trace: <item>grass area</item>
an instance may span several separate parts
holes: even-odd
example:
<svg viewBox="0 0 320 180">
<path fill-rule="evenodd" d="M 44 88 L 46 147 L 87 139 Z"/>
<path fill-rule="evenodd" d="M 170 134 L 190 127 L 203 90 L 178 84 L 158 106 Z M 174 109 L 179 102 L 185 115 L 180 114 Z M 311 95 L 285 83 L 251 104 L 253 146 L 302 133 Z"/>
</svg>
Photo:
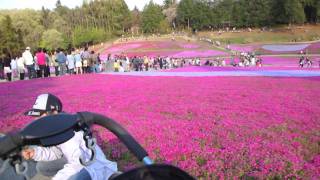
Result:
<svg viewBox="0 0 320 180">
<path fill-rule="evenodd" d="M 320 40 L 320 25 L 307 25 L 305 26 L 291 26 L 290 28 L 287 26 L 274 28 L 270 31 L 265 31 L 263 32 L 259 29 L 254 29 L 250 32 L 247 30 L 238 30 L 241 32 L 222 32 L 220 35 L 217 31 L 207 32 L 200 32 L 198 36 L 204 36 L 212 38 L 215 41 L 219 41 L 226 44 L 228 43 L 233 44 L 237 44 L 260 43 L 273 43 L 294 42 L 298 42 L 313 41 Z"/>
</svg>

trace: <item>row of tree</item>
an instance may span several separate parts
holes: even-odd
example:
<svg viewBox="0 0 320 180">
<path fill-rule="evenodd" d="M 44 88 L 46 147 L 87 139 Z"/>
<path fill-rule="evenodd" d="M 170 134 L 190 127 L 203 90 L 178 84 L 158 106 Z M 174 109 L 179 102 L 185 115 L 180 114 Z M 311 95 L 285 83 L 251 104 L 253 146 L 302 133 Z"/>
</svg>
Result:
<svg viewBox="0 0 320 180">
<path fill-rule="evenodd" d="M 115 36 L 119 36 L 130 29 L 132 20 L 131 17 L 131 13 L 124 0 L 114 0 L 84 1 L 82 6 L 71 9 L 61 4 L 60 0 L 58 0 L 54 9 L 50 10 L 43 7 L 41 11 L 32 9 L 16 10 L 4 10 L 0 11 L 0 50 L 5 51 L 5 53 L 15 54 L 20 52 L 24 46 L 30 46 L 33 50 L 40 46 L 48 49 L 53 50 L 59 47 L 63 48 L 78 47 L 105 41 Z"/>
<path fill-rule="evenodd" d="M 188 26 L 196 29 L 219 28 L 224 26 L 241 27 L 254 27 L 271 26 L 279 24 L 290 24 L 297 23 L 299 24 L 307 22 L 312 23 L 316 23 L 320 18 L 320 0 L 213 0 L 181 0 L 177 9 L 177 20 L 179 25 Z"/>
<path fill-rule="evenodd" d="M 148 33 L 167 33 L 178 28 L 183 29 L 189 28 L 195 30 L 202 30 L 225 27 L 225 26 L 236 27 L 254 27 L 271 26 L 279 24 L 306 23 L 305 22 L 316 23 L 320 18 L 320 0 L 180 0 L 179 2 L 175 0 L 165 0 L 162 6 L 156 4 L 151 1 L 144 8 L 141 13 L 137 8 L 130 11 L 124 0 L 102 0 L 84 1 L 83 6 L 71 9 L 61 4 L 60 0 L 58 0 L 55 9 L 51 10 L 43 8 L 40 11 L 28 9 L 22 10 L 4 10 L 0 11 L 0 49 L 11 54 L 19 52 L 23 46 L 28 46 L 35 48 L 40 46 L 51 50 L 60 47 L 65 48 L 73 46 L 81 46 L 91 43 L 98 43 L 123 34 Z"/>
</svg>

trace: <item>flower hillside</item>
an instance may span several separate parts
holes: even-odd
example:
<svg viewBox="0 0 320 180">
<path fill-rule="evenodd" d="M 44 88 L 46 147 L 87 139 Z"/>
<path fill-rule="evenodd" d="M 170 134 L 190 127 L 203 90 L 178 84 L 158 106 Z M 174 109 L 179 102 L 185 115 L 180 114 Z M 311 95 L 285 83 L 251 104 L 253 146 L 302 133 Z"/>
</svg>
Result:
<svg viewBox="0 0 320 180">
<path fill-rule="evenodd" d="M 24 127 L 31 119 L 22 115 L 25 110 L 30 109 L 36 96 L 41 93 L 50 92 L 61 98 L 66 112 L 90 111 L 100 113 L 113 118 L 127 129 L 146 149 L 157 162 L 173 164 L 187 171 L 195 177 L 207 179 L 228 179 L 247 178 L 251 177 L 260 179 L 273 178 L 287 179 L 291 178 L 304 179 L 319 179 L 320 169 L 320 96 L 319 92 L 320 78 L 285 78 L 263 77 L 145 77 L 102 75 L 91 75 L 70 76 L 0 84 L 0 131 L 6 132 Z M 118 161 L 123 170 L 134 167 L 135 163 L 130 154 L 111 133 L 96 128 L 96 134 L 107 155 L 111 158 Z"/>
</svg>

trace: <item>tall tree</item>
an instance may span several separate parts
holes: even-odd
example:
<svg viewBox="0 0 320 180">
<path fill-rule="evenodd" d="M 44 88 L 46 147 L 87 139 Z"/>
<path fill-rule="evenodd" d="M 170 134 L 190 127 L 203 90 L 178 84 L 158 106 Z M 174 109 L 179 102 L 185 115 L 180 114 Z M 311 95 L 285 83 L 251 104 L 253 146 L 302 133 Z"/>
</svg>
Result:
<svg viewBox="0 0 320 180">
<path fill-rule="evenodd" d="M 43 33 L 42 38 L 41 46 L 47 49 L 51 50 L 55 50 L 57 48 L 65 48 L 66 46 L 66 44 L 63 38 L 63 37 L 62 33 L 59 32 L 55 29 L 49 29 Z"/>
<path fill-rule="evenodd" d="M 177 11 L 177 18 L 178 22 L 185 26 L 190 27 L 190 23 L 192 26 L 193 18 L 196 12 L 195 5 L 195 0 L 181 0 L 178 6 Z"/>
<path fill-rule="evenodd" d="M 244 25 L 245 27 L 252 26 L 256 27 L 260 26 L 264 26 L 272 23 L 271 6 L 272 1 L 270 0 L 242 0 L 238 1 L 233 4 L 232 15 L 232 25 L 243 27 Z"/>
<path fill-rule="evenodd" d="M 165 0 L 163 1 L 164 7 L 165 9 L 170 7 L 171 6 L 176 4 L 177 3 L 176 0 Z"/>
<path fill-rule="evenodd" d="M 135 6 L 133 10 L 131 12 L 132 22 L 132 26 L 140 26 L 141 24 L 141 13 L 137 7 Z"/>
<path fill-rule="evenodd" d="M 20 51 L 22 48 L 23 44 L 21 40 L 18 39 L 21 38 L 21 31 L 18 31 L 13 27 L 11 18 L 7 15 L 3 21 L 2 20 L 1 24 L 0 35 L 1 33 L 0 40 L 0 46 L 2 53 L 8 53 L 12 56 L 16 55 L 21 52 Z"/>
<path fill-rule="evenodd" d="M 168 0 L 164 2 L 164 7 L 163 11 L 162 11 L 165 16 L 167 23 L 168 23 L 174 28 L 176 28 L 176 25 L 177 21 L 176 23 L 177 13 L 177 7 L 178 5 L 175 0 Z"/>
<path fill-rule="evenodd" d="M 303 23 L 305 20 L 305 16 L 303 7 L 300 1 L 298 0 L 273 0 L 272 11 L 273 9 L 273 20 L 277 23 Z"/>
<path fill-rule="evenodd" d="M 45 29 L 47 30 L 49 28 L 51 19 L 50 18 L 50 11 L 49 9 L 45 9 L 43 5 L 41 11 L 41 24 L 44 28 Z"/>
<path fill-rule="evenodd" d="M 153 1 L 150 1 L 148 5 L 145 6 L 143 11 L 142 14 L 142 28 L 145 33 L 154 33 L 159 32 L 161 20 L 162 22 L 164 19 L 164 15 L 162 14 L 161 7 L 158 5 L 153 3 Z"/>
</svg>

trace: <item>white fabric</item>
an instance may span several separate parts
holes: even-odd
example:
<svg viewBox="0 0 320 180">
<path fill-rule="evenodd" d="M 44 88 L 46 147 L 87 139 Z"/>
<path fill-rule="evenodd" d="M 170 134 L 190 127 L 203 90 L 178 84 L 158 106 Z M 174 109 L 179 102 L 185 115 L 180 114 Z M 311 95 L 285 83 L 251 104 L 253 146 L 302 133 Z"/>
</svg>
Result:
<svg viewBox="0 0 320 180">
<path fill-rule="evenodd" d="M 119 72 L 124 72 L 124 69 L 121 65 L 119 68 Z"/>
<path fill-rule="evenodd" d="M 58 159 L 64 156 L 67 160 L 67 164 L 64 165 L 64 168 L 59 171 L 51 180 L 64 180 L 69 178 L 79 172 L 84 168 L 87 170 L 90 175 L 92 180 L 106 180 L 113 174 L 117 171 L 117 163 L 107 160 L 101 149 L 96 145 L 95 150 L 96 148 L 96 160 L 90 165 L 86 167 L 80 164 L 79 158 L 82 157 L 87 161 L 91 158 L 91 151 L 85 147 L 85 142 L 83 139 L 83 131 L 78 131 L 80 132 L 75 132 L 75 136 L 66 142 L 57 146 L 51 147 L 50 148 L 46 147 L 35 147 L 35 155 L 33 159 L 37 161 L 50 161 Z"/>
<path fill-rule="evenodd" d="M 20 68 L 25 68 L 24 63 L 24 59 L 22 57 L 18 59 L 17 62 L 17 67 Z"/>
<path fill-rule="evenodd" d="M 88 66 L 88 62 L 85 58 L 85 60 L 83 60 L 83 67 L 87 67 Z"/>
<path fill-rule="evenodd" d="M 17 63 L 15 59 L 12 59 L 10 64 L 11 66 L 12 71 L 13 70 L 17 69 Z"/>
<path fill-rule="evenodd" d="M 39 95 L 36 100 L 35 104 L 34 104 L 32 109 L 42 110 L 46 110 L 47 103 L 48 97 L 50 95 L 46 94 L 41 94 L 43 95 Z"/>
<path fill-rule="evenodd" d="M 77 61 L 76 64 L 77 69 L 78 68 L 82 67 L 82 65 L 81 61 Z"/>
<path fill-rule="evenodd" d="M 4 67 L 4 72 L 5 74 L 10 73 L 12 72 L 10 68 L 11 67 Z"/>
<path fill-rule="evenodd" d="M 24 62 L 26 65 L 30 65 L 34 64 L 34 60 L 32 55 L 29 50 L 27 50 L 22 54 L 23 60 L 24 58 Z"/>
<path fill-rule="evenodd" d="M 67 64 L 69 69 L 74 69 L 75 67 L 75 59 L 73 55 L 67 55 Z"/>
</svg>

